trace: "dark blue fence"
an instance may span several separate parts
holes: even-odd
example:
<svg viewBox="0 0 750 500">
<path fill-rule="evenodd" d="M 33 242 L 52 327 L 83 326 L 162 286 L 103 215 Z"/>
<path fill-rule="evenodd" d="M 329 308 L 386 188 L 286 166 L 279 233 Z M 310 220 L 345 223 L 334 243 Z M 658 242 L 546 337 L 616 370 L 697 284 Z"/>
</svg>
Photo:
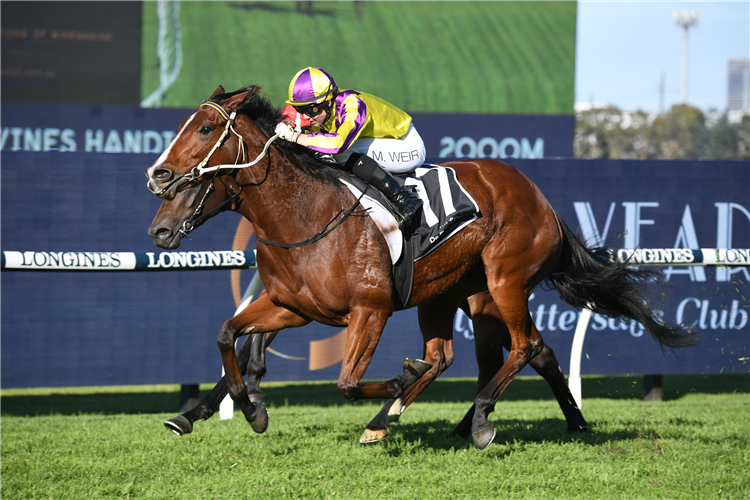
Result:
<svg viewBox="0 0 750 500">
<path fill-rule="evenodd" d="M 235 312 L 229 271 L 159 271 L 150 273 L 2 272 L 2 387 L 211 382 L 220 375 L 220 361 L 215 340 L 221 324 Z M 97 122 L 96 107 L 86 108 L 93 117 L 86 129 L 67 129 L 63 106 L 53 108 L 53 122 L 35 122 L 37 111 L 24 116 L 20 109 L 10 115 L 18 126 L 2 128 L 2 250 L 62 252 L 156 251 L 146 231 L 160 203 L 146 188 L 144 172 L 171 137 L 169 130 L 186 114 L 182 111 L 120 110 L 119 132 L 111 134 L 108 107 Z M 750 162 L 531 160 L 509 158 L 510 162 L 535 181 L 568 224 L 593 242 L 620 248 L 750 248 Z M 747 372 L 749 351 L 748 268 L 674 268 L 664 268 L 674 286 L 664 312 L 666 320 L 697 324 L 704 332 L 700 345 L 667 356 L 636 324 L 621 324 L 595 314 L 584 347 L 582 374 Z M 336 379 L 340 363 L 322 369 L 310 370 L 313 342 L 331 338 L 341 330 L 317 324 L 280 334 L 272 346 L 278 355 L 269 355 L 268 380 Z M 414 309 L 393 315 L 366 378 L 389 378 L 400 372 L 403 358 L 423 355 Z M 577 311 L 561 302 L 554 292 L 536 291 L 530 302 L 536 324 L 548 344 L 554 348 L 566 374 Z M 183 241 L 180 251 L 230 250 L 240 222 L 238 214 L 224 213 Z M 474 347 L 468 321 L 459 314 L 455 323 L 455 362 L 446 376 L 476 376 Z M 246 286 L 254 271 L 241 271 L 241 290 Z M 493 141 L 483 141 L 484 155 L 493 152 Z M 506 157 L 517 146 L 506 140 Z M 468 153 L 472 143 L 464 140 L 461 151 Z M 141 126 L 152 117 L 150 129 Z"/>
</svg>

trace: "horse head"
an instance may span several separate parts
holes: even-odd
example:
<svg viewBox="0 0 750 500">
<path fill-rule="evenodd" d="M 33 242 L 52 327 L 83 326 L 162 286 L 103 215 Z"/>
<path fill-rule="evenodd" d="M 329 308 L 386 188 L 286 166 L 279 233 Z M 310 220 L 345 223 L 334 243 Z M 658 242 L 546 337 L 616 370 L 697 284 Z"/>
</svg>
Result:
<svg viewBox="0 0 750 500">
<path fill-rule="evenodd" d="M 233 128 L 235 113 L 243 103 L 257 95 L 261 87 L 250 86 L 230 94 L 225 94 L 223 86 L 219 86 L 208 101 L 204 102 L 193 114 L 181 123 L 177 134 L 167 148 L 146 172 L 148 189 L 164 200 L 148 230 L 156 246 L 168 249 L 178 248 L 182 238 L 209 218 L 230 207 L 241 192 L 235 177 L 236 173 L 230 169 L 204 173 L 200 170 L 213 165 L 234 165 L 245 153 L 245 142 Z M 230 128 L 237 137 L 230 141 Z"/>
<path fill-rule="evenodd" d="M 225 147 L 228 136 L 230 114 L 236 111 L 244 101 L 257 95 L 260 88 L 255 86 L 248 87 L 231 94 L 225 94 L 223 86 L 219 86 L 214 92 L 209 100 L 205 101 L 194 113 L 180 124 L 178 132 L 174 139 L 153 165 L 146 170 L 148 189 L 160 198 L 170 200 L 185 186 L 198 180 L 194 174 L 196 167 L 207 165 L 209 160 L 213 163 L 221 162 L 230 163 L 231 149 L 237 150 L 234 145 Z"/>
</svg>

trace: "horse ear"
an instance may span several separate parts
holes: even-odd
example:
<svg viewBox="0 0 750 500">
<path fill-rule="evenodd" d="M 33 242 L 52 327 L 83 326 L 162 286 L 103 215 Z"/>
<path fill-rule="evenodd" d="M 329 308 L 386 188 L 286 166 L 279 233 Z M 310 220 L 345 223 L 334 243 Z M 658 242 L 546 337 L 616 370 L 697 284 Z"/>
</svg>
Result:
<svg viewBox="0 0 750 500">
<path fill-rule="evenodd" d="M 234 95 L 222 103 L 222 106 L 229 112 L 234 111 L 243 105 L 243 103 L 247 102 L 258 96 L 261 90 L 261 87 L 256 85 L 249 85 L 242 90 L 245 90 Z"/>
<path fill-rule="evenodd" d="M 215 90 L 211 96 L 211 98 L 215 97 L 217 95 L 226 93 L 225 92 L 224 87 L 221 85 L 219 85 L 216 90 Z"/>
</svg>

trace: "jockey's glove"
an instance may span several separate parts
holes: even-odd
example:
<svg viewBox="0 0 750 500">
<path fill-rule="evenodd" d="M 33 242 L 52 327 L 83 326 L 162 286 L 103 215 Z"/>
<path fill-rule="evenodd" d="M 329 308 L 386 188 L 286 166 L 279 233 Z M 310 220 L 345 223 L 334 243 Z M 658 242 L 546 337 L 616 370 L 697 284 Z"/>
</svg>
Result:
<svg viewBox="0 0 750 500">
<path fill-rule="evenodd" d="M 276 125 L 275 133 L 279 135 L 279 137 L 289 142 L 294 142 L 294 140 L 299 134 L 295 132 L 293 127 L 285 122 L 282 122 Z"/>
</svg>

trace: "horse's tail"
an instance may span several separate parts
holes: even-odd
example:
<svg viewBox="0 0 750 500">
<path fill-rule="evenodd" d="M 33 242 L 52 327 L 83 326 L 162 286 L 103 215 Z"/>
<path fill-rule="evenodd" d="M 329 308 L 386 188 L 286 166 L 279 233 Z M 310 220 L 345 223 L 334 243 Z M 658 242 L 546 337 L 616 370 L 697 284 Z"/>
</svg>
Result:
<svg viewBox="0 0 750 500">
<path fill-rule="evenodd" d="M 680 348 L 697 344 L 699 332 L 686 329 L 682 326 L 672 326 L 657 318 L 652 304 L 659 301 L 658 293 L 664 291 L 664 278 L 658 271 L 653 270 L 629 268 L 627 264 L 612 258 L 611 251 L 602 247 L 589 249 L 584 245 L 565 223 L 560 216 L 556 214 L 563 232 L 563 250 L 555 269 L 544 281 L 557 290 L 562 300 L 568 304 L 580 308 L 587 307 L 593 311 L 617 319 L 632 319 L 637 321 L 662 345 L 673 348 Z"/>
</svg>

